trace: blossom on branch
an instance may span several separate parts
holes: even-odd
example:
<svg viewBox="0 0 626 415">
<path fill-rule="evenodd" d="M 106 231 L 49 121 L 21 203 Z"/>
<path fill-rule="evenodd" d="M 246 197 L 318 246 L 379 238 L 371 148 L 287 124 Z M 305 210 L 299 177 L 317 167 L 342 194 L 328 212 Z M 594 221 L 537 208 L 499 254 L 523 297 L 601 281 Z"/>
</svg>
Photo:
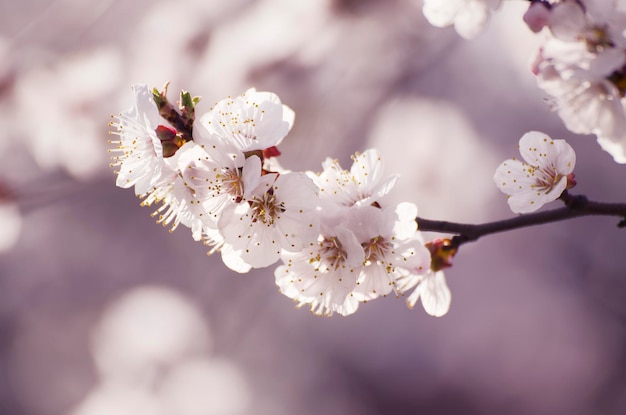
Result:
<svg viewBox="0 0 626 415">
<path fill-rule="evenodd" d="M 281 257 L 284 264 L 275 271 L 276 283 L 283 294 L 292 299 L 300 306 L 309 305 L 313 314 L 330 316 L 334 313 L 345 315 L 354 313 L 361 302 L 366 302 L 393 293 L 400 293 L 396 288 L 397 280 L 408 275 L 426 274 L 430 261 L 430 255 L 418 236 L 416 223 L 417 209 L 412 203 L 402 203 L 385 207 L 382 198 L 392 189 L 397 176 L 382 176 L 382 159 L 375 150 L 369 150 L 354 155 L 351 170 L 343 170 L 336 160 L 327 159 L 323 164 L 324 171 L 318 174 L 308 173 L 319 188 L 321 231 L 316 243 L 295 253 L 283 252 Z"/>
<path fill-rule="evenodd" d="M 112 121 L 109 125 L 117 130 L 109 133 L 118 136 L 120 140 L 109 140 L 117 147 L 108 151 L 112 154 L 112 167 L 120 167 L 117 172 L 116 185 L 123 188 L 135 187 L 136 195 L 144 194 L 157 183 L 164 167 L 162 146 L 157 134 L 157 130 L 161 125 L 167 123 L 160 116 L 151 92 L 146 85 L 134 85 L 133 89 L 134 95 L 134 103 L 132 107 L 116 116 L 117 121 Z"/>
<path fill-rule="evenodd" d="M 516 213 L 527 213 L 535 211 L 545 204 L 559 198 L 563 191 L 575 185 L 572 173 L 577 159 L 573 148 L 563 140 L 554 140 L 545 134 L 537 131 L 532 131 L 523 135 L 519 143 L 519 150 L 523 160 L 511 159 L 505 161 L 496 169 L 494 180 L 498 188 L 507 195 L 507 201 L 512 211 Z"/>
<path fill-rule="evenodd" d="M 210 111 L 199 118 L 194 125 L 194 140 L 200 144 L 207 146 L 211 145 L 216 141 L 226 141 L 233 144 L 243 152 L 258 150 L 264 150 L 279 145 L 282 140 L 289 132 L 294 122 L 295 114 L 290 108 L 282 104 L 277 95 L 269 92 L 259 92 L 252 88 L 236 98 L 228 98 L 220 101 L 213 106 Z"/>
<path fill-rule="evenodd" d="M 344 316 L 354 313 L 358 309 L 359 299 L 354 293 L 358 285 L 358 280 L 364 259 L 364 251 L 353 232 L 343 223 L 333 223 L 332 227 L 330 221 L 323 224 L 318 240 L 311 246 L 305 247 L 302 251 L 295 253 L 285 252 L 282 256 L 283 264 L 275 270 L 276 283 L 282 293 L 296 302 L 298 306 L 309 305 L 313 314 L 330 316 L 335 312 Z"/>
<path fill-rule="evenodd" d="M 173 230 L 181 225 L 190 229 L 193 239 L 211 246 L 209 253 L 220 251 L 224 265 L 241 274 L 283 260 L 274 273 L 275 281 L 281 292 L 301 306 L 307 304 L 316 315 L 349 315 L 357 310 L 360 304 L 389 294 L 402 295 L 410 288 L 417 287 L 407 303 L 411 308 L 419 297 L 430 315 L 444 315 L 449 306 L 449 293 L 442 274 L 432 270 L 431 252 L 427 249 L 417 229 L 417 208 L 413 203 L 386 204 L 384 198 L 394 186 L 398 176 L 384 176 L 382 159 L 374 148 L 354 154 L 351 168 L 345 171 L 335 159 L 326 159 L 321 173 L 285 171 L 274 159 L 281 154 L 277 147 L 290 130 L 294 117 L 293 111 L 281 103 L 276 94 L 250 89 L 239 97 L 220 101 L 207 113 L 195 119 L 195 105 L 198 99 L 183 91 L 178 106 L 167 101 L 167 84 L 163 91 L 149 91 L 145 85 L 134 86 L 135 102 L 132 108 L 118 116 L 118 122 L 111 123 L 120 139 L 113 142 L 113 166 L 119 167 L 117 185 L 126 188 L 134 186 L 143 206 L 159 205 L 153 213 L 159 223 Z"/>
<path fill-rule="evenodd" d="M 293 172 L 279 175 L 267 174 L 262 177 L 257 187 L 251 191 L 249 197 L 236 205 L 231 213 L 222 215 L 219 221 L 219 228 L 226 243 L 230 244 L 243 260 L 254 268 L 269 266 L 278 260 L 282 251 L 296 252 L 314 242 L 319 234 L 319 221 L 317 191 L 313 183 L 303 172 Z"/>
</svg>

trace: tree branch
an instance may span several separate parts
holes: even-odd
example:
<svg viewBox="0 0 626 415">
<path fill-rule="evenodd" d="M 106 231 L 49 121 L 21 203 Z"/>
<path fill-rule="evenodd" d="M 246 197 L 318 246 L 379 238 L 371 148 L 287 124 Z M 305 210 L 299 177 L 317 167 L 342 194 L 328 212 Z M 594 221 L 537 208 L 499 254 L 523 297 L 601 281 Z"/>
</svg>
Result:
<svg viewBox="0 0 626 415">
<path fill-rule="evenodd" d="M 618 203 L 607 203 L 590 201 L 583 195 L 574 196 L 564 192 L 560 199 L 566 203 L 564 207 L 548 211 L 521 215 L 513 218 L 481 224 L 467 224 L 433 220 L 417 217 L 418 228 L 422 231 L 430 231 L 443 233 L 456 234 L 452 239 L 452 247 L 457 248 L 464 243 L 475 241 L 484 236 L 501 232 L 585 216 L 617 216 L 623 219 L 616 225 L 621 228 L 626 227 L 626 204 Z"/>
</svg>

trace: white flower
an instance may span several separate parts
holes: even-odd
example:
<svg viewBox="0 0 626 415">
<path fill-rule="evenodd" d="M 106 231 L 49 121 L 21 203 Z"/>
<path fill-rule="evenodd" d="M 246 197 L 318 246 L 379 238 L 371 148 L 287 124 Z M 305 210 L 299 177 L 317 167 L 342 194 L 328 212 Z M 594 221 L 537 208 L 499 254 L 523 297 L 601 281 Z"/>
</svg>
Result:
<svg viewBox="0 0 626 415">
<path fill-rule="evenodd" d="M 183 160 L 203 158 L 206 154 L 203 149 L 192 141 L 188 141 L 173 156 L 166 159 L 162 171 L 162 175 L 152 188 L 143 195 L 142 206 L 149 206 L 155 204 L 162 204 L 152 215 L 158 217 L 157 222 L 165 226 L 170 226 L 171 233 L 181 224 L 191 229 L 193 238 L 197 240 L 203 239 L 205 221 L 203 217 L 207 216 L 196 196 L 196 192 L 184 181 L 178 169 L 179 164 L 185 165 L 188 161 Z"/>
<path fill-rule="evenodd" d="M 624 33 L 626 26 L 625 2 L 621 1 L 585 1 L 565 0 L 554 4 L 549 10 L 548 25 L 554 37 L 549 39 L 542 48 L 534 67 L 539 87 L 554 97 L 554 106 L 565 125 L 570 131 L 581 134 L 595 134 L 602 148 L 611 154 L 617 163 L 626 163 L 626 118 L 624 94 L 626 93 L 626 40 Z"/>
<path fill-rule="evenodd" d="M 548 20 L 548 25 L 552 33 L 556 38 L 566 41 L 583 41 L 589 49 L 603 49 L 607 47 L 624 46 L 623 30 L 625 29 L 624 4 L 623 0 L 587 0 L 583 2 L 578 0 L 562 0 L 551 7 Z"/>
<path fill-rule="evenodd" d="M 117 148 L 110 150 L 112 157 L 112 166 L 119 166 L 116 182 L 117 187 L 128 188 L 134 185 L 137 196 L 144 194 L 160 180 L 163 167 L 163 152 L 161 143 L 156 134 L 157 127 L 164 122 L 160 116 L 151 92 L 146 85 L 133 85 L 134 104 L 131 108 L 117 116 L 118 121 L 109 123 L 118 130 L 110 133 L 119 136 L 119 140 L 111 140 L 111 144 L 116 144 Z"/>
<path fill-rule="evenodd" d="M 568 130 L 580 134 L 592 134 L 614 136 L 620 136 L 625 132 L 626 118 L 618 89 L 608 80 L 594 76 L 590 72 L 579 69 L 570 70 L 566 79 L 562 77 L 549 66 L 544 66 L 539 74 L 538 83 L 540 87 L 553 96 L 556 109 Z"/>
<path fill-rule="evenodd" d="M 225 240 L 242 259 L 246 263 L 255 268 L 264 267 L 270 265 L 278 260 L 282 250 L 294 252 L 302 250 L 304 246 L 314 242 L 319 234 L 319 222 L 317 190 L 312 181 L 303 173 L 289 173 L 280 175 L 270 174 L 263 175 L 257 187 L 251 190 L 244 202 L 237 204 L 231 214 L 223 214 L 218 223 L 219 229 Z"/>
<path fill-rule="evenodd" d="M 325 208 L 330 209 L 341 207 L 362 206 L 369 205 L 378 201 L 392 189 L 398 176 L 383 177 L 383 162 L 376 149 L 369 149 L 361 154 L 357 153 L 352 157 L 353 161 L 350 171 L 344 170 L 337 161 L 329 158 L 322 164 L 324 170 L 316 175 L 310 175 L 319 189 L 320 200 Z"/>
<path fill-rule="evenodd" d="M 446 27 L 454 25 L 456 32 L 461 36 L 467 39 L 471 39 L 480 33 L 486 25 L 489 19 L 492 10 L 496 9 L 500 6 L 501 0 L 424 0 L 423 11 L 424 15 L 429 22 L 436 27 Z"/>
<path fill-rule="evenodd" d="M 412 270 L 398 279 L 397 287 L 398 291 L 404 293 L 415 287 L 412 293 L 407 297 L 406 302 L 409 309 L 413 309 L 417 301 L 421 299 L 422 305 L 425 311 L 431 316 L 440 317 L 446 314 L 449 310 L 451 302 L 451 294 L 446 282 L 444 272 L 440 270 L 436 272 L 429 268 L 428 269 Z"/>
<path fill-rule="evenodd" d="M 546 203 L 556 200 L 568 186 L 568 177 L 573 171 L 576 160 L 575 151 L 563 140 L 554 140 L 545 134 L 540 132 L 533 131 L 527 133 L 520 139 L 519 146 L 520 153 L 524 161 L 513 159 L 506 160 L 496 169 L 494 180 L 499 189 L 508 196 L 508 203 L 512 211 L 516 213 L 528 213 L 536 210 Z"/>
<path fill-rule="evenodd" d="M 542 54 L 541 60 L 537 66 L 538 86 L 554 97 L 553 101 L 555 108 L 568 130 L 580 134 L 595 134 L 602 148 L 611 154 L 617 163 L 626 163 L 626 114 L 622 94 L 626 87 L 626 75 L 620 69 L 626 62 L 626 56 L 622 51 L 615 49 L 608 49 L 592 56 L 584 47 L 579 44 L 553 40 Z M 581 65 L 576 67 L 575 62 Z"/>
<path fill-rule="evenodd" d="M 293 125 L 295 114 L 290 108 L 282 104 L 277 95 L 269 92 L 257 92 L 253 87 L 239 97 L 226 99 L 219 102 L 207 113 L 194 122 L 193 132 L 195 141 L 208 147 L 218 141 L 223 140 L 235 144 L 239 150 L 243 152 L 266 149 L 278 145 L 287 134 Z"/>
<path fill-rule="evenodd" d="M 201 154 L 190 153 L 188 157 L 181 157 L 179 163 L 179 169 L 187 186 L 193 189 L 197 199 L 206 214 L 206 221 L 212 221 L 213 227 L 217 227 L 218 222 L 224 213 L 243 201 L 249 192 L 257 187 L 261 179 L 262 168 L 260 159 L 255 155 L 245 158 L 244 154 L 231 144 L 223 143 L 219 146 L 215 145 L 207 151 L 203 150 Z"/>
<path fill-rule="evenodd" d="M 336 223 L 331 226 L 322 226 L 322 233 L 318 238 L 317 242 L 296 253 L 283 253 L 282 258 L 284 265 L 278 267 L 275 272 L 276 283 L 283 294 L 297 302 L 299 307 L 308 303 L 313 314 L 330 316 L 335 312 L 345 316 L 353 313 L 357 310 L 359 302 L 353 292 L 357 287 L 357 279 L 364 260 L 364 251 L 353 233 L 343 223 Z"/>
<path fill-rule="evenodd" d="M 430 255 L 419 239 L 415 238 L 417 226 L 415 219 L 417 215 L 417 208 L 412 203 L 401 203 L 397 205 L 382 209 L 371 206 L 365 206 L 353 209 L 353 213 L 349 219 L 350 225 L 364 250 L 365 258 L 358 282 L 360 286 L 354 291 L 362 302 L 386 295 L 394 290 L 397 279 L 406 274 L 409 269 L 427 270 L 430 264 Z"/>
</svg>

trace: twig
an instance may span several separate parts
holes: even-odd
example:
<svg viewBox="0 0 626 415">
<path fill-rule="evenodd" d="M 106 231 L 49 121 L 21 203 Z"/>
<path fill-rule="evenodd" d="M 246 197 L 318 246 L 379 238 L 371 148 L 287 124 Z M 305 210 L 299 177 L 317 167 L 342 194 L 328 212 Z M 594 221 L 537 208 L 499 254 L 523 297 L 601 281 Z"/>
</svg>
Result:
<svg viewBox="0 0 626 415">
<path fill-rule="evenodd" d="M 564 192 L 561 198 L 567 206 L 553 210 L 522 215 L 513 218 L 480 224 L 468 224 L 433 220 L 417 217 L 418 228 L 422 231 L 428 231 L 455 234 L 452 240 L 452 247 L 457 248 L 464 243 L 475 241 L 484 236 L 496 233 L 527 227 L 585 216 L 617 216 L 623 219 L 616 225 L 621 228 L 626 227 L 626 204 L 620 203 L 607 203 L 590 201 L 584 196 L 574 196 Z"/>
</svg>

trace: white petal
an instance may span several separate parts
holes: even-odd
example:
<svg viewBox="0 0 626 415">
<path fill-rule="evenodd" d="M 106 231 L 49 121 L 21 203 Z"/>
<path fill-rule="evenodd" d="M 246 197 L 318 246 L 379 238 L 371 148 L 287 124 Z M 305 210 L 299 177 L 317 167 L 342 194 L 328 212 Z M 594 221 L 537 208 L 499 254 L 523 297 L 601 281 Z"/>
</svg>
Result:
<svg viewBox="0 0 626 415">
<path fill-rule="evenodd" d="M 623 136 L 617 138 L 603 137 L 599 136 L 597 140 L 601 147 L 613 157 L 615 162 L 622 164 L 626 164 L 626 135 L 621 135 Z"/>
<path fill-rule="evenodd" d="M 237 251 L 233 249 L 231 245 L 225 244 L 220 249 L 222 260 L 227 267 L 232 270 L 239 273 L 246 273 L 251 270 L 252 266 L 244 261 L 241 255 L 241 251 Z"/>
<path fill-rule="evenodd" d="M 399 239 L 406 239 L 412 237 L 415 233 L 417 229 L 417 223 L 415 220 L 417 216 L 417 207 L 415 204 L 408 202 L 403 202 L 396 205 L 395 211 L 397 219 L 397 223 L 394 227 L 394 235 Z"/>
<path fill-rule="evenodd" d="M 455 31 L 461 36 L 466 39 L 471 39 L 475 37 L 483 30 L 487 23 L 490 16 L 490 10 L 482 1 L 469 1 L 464 9 L 461 10 L 457 15 L 455 21 Z"/>
<path fill-rule="evenodd" d="M 579 34 L 584 30 L 586 21 L 585 16 L 585 12 L 579 3 L 575 1 L 562 1 L 554 6 L 551 10 L 550 14 L 549 23 L 550 28 L 554 36 L 559 39 L 567 41 L 572 41 L 576 40 Z"/>
<path fill-rule="evenodd" d="M 521 214 L 533 212 L 537 210 L 545 204 L 556 200 L 562 193 L 565 189 L 567 184 L 567 177 L 562 177 L 560 181 L 547 192 L 539 191 L 531 191 L 515 194 L 510 196 L 507 201 L 511 209 L 515 213 L 519 213 Z"/>
<path fill-rule="evenodd" d="M 446 314 L 449 310 L 451 302 L 451 294 L 446 282 L 444 274 L 441 270 L 434 273 L 430 273 L 418 286 L 414 292 L 407 298 L 407 305 L 412 309 L 420 297 L 425 311 L 431 316 L 440 317 Z"/>
<path fill-rule="evenodd" d="M 449 1 L 437 0 L 424 0 L 423 13 L 431 25 L 438 27 L 446 27 L 453 24 L 459 9 L 463 6 L 463 0 L 453 0 Z"/>
</svg>

